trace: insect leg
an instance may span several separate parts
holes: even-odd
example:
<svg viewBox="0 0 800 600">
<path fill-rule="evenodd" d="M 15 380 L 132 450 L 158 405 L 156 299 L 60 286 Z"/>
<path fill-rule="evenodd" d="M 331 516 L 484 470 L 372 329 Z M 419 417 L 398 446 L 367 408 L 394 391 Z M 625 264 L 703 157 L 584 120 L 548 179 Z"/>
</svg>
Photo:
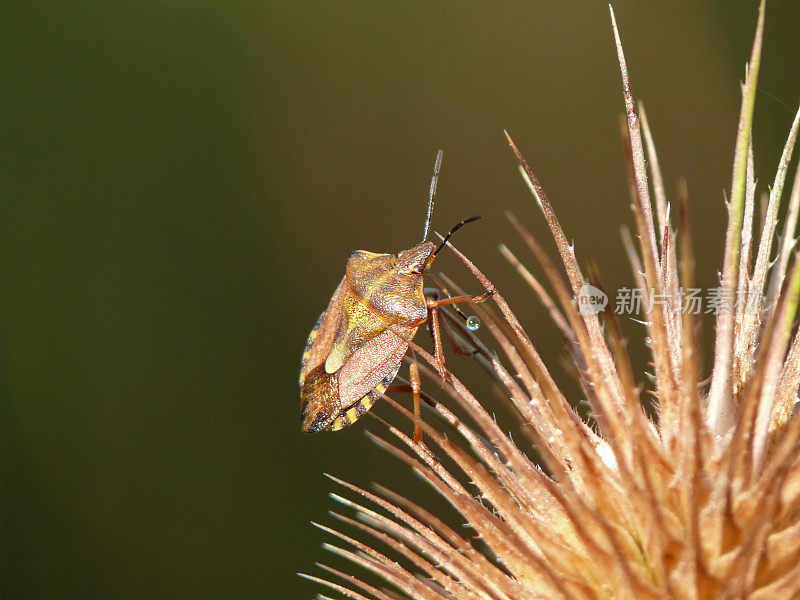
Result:
<svg viewBox="0 0 800 600">
<path fill-rule="evenodd" d="M 456 338 L 451 325 L 448 321 L 447 315 L 443 313 L 441 322 L 450 341 L 456 353 L 465 356 L 473 356 L 478 353 L 478 349 L 467 350 L 463 348 Z M 430 301 L 437 302 L 441 299 L 440 291 L 435 288 L 425 288 L 423 292 L 426 298 L 426 302 Z M 468 317 L 455 306 L 456 311 L 466 320 Z"/>
<path fill-rule="evenodd" d="M 411 385 L 399 384 L 391 384 L 385 391 L 385 393 L 395 392 L 408 393 L 413 393 L 413 389 Z M 425 391 L 420 390 L 420 400 L 424 401 L 427 404 L 432 407 L 436 407 L 438 403 L 432 398 L 424 392 Z"/>
<path fill-rule="evenodd" d="M 422 442 L 420 423 L 420 394 L 421 382 L 415 356 L 412 350 L 411 354 L 412 360 L 410 367 L 410 379 L 414 403 L 414 442 L 418 444 Z"/>
<path fill-rule="evenodd" d="M 441 341 L 441 334 L 439 324 L 439 312 L 438 305 L 429 303 L 428 307 L 429 313 L 429 330 L 432 336 L 434 344 L 434 353 L 437 364 L 437 368 L 441 377 L 445 381 L 449 381 L 449 376 L 446 371 L 444 365 L 445 361 Z"/>
<path fill-rule="evenodd" d="M 427 306 L 431 308 L 458 303 L 477 303 L 482 302 L 494 294 L 494 289 L 477 296 L 471 296 L 467 295 L 452 297 L 441 299 L 427 298 Z"/>
<path fill-rule="evenodd" d="M 480 352 L 476 347 L 469 350 L 464 348 L 459 342 L 453 330 L 452 326 L 446 317 L 448 315 L 442 314 L 446 318 L 441 319 L 441 324 L 452 345 L 453 349 L 455 353 L 464 356 L 474 356 Z"/>
</svg>

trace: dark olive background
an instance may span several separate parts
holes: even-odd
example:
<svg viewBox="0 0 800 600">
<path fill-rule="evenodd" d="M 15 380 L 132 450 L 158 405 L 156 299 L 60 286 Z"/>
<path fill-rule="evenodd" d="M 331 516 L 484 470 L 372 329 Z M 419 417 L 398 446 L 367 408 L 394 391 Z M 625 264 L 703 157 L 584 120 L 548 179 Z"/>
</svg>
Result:
<svg viewBox="0 0 800 600">
<path fill-rule="evenodd" d="M 542 180 L 583 263 L 596 260 L 609 288 L 632 283 L 619 238 L 620 223 L 631 223 L 617 123 L 623 105 L 606 4 L 8 3 L 2 5 L 2 597 L 309 597 L 321 589 L 295 576 L 326 555 L 310 520 L 330 522 L 327 471 L 364 485 L 376 479 L 430 503 L 434 495 L 364 437 L 363 429 L 382 430 L 371 418 L 337 434 L 306 436 L 298 428 L 297 364 L 308 331 L 342 275 L 345 257 L 355 248 L 395 252 L 419 241 L 435 150 L 446 149 L 433 225 L 440 232 L 466 215 L 483 212 L 485 220 L 466 227 L 456 240 L 506 294 L 558 378 L 575 399 L 575 387 L 558 361 L 563 348 L 543 313 L 496 250 L 504 240 L 532 262 L 504 218 L 506 208 L 516 212 L 553 248 L 501 133 L 510 129 Z M 646 103 L 671 197 L 679 175 L 690 182 L 700 284 L 714 285 L 724 225 L 723 190 L 728 186 L 740 91 L 756 18 L 755 3 L 615 3 L 635 93 Z M 761 184 L 771 181 L 800 90 L 800 4 L 775 2 L 768 6 L 765 50 L 756 121 L 756 162 Z M 446 252 L 437 266 L 477 292 L 478 286 Z M 450 366 L 480 389 L 482 379 L 467 358 L 451 357 Z M 626 322 L 634 348 L 640 347 L 641 329 Z"/>
</svg>

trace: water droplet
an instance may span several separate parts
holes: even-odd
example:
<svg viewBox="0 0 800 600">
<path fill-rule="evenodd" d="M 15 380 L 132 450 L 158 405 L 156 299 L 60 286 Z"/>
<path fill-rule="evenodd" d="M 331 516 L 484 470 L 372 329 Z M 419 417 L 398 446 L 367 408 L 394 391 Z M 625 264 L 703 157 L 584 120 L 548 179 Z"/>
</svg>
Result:
<svg viewBox="0 0 800 600">
<path fill-rule="evenodd" d="M 469 316 L 466 321 L 466 325 L 467 329 L 471 331 L 475 331 L 479 329 L 480 325 L 480 319 L 475 316 Z"/>
</svg>

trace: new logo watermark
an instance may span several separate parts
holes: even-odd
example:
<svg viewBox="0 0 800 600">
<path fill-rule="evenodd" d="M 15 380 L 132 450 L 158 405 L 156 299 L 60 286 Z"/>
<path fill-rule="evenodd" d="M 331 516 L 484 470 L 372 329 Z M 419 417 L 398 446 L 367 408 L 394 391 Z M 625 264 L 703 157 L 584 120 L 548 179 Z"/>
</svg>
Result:
<svg viewBox="0 0 800 600">
<path fill-rule="evenodd" d="M 608 303 L 608 297 L 603 291 L 587 283 L 579 290 L 576 298 L 579 311 L 581 314 L 587 316 L 596 314 L 604 310 Z"/>
<path fill-rule="evenodd" d="M 621 287 L 617 291 L 614 300 L 614 314 L 647 315 L 658 305 L 662 310 L 676 314 L 680 313 L 695 314 L 718 314 L 734 310 L 738 313 L 757 314 L 770 306 L 774 305 L 774 301 L 762 294 L 745 290 L 732 291 L 724 288 L 678 288 L 674 291 L 664 293 L 651 289 Z M 585 316 L 595 315 L 604 310 L 609 303 L 609 298 L 602 290 L 587 283 L 579 291 L 576 297 L 577 305 L 580 313 Z"/>
</svg>

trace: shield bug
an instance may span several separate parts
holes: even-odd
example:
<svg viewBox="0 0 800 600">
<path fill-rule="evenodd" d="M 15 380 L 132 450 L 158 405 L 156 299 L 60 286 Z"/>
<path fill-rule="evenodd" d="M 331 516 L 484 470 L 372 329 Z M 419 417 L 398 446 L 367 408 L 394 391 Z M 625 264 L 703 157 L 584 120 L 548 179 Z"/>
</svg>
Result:
<svg viewBox="0 0 800 600">
<path fill-rule="evenodd" d="M 492 292 L 477 296 L 440 297 L 437 290 L 430 292 L 423 289 L 423 278 L 449 237 L 464 224 L 480 219 L 480 215 L 463 220 L 453 227 L 438 246 L 426 240 L 442 157 L 441 149 L 437 155 L 429 193 L 428 209 L 422 242 L 396 254 L 379 254 L 357 250 L 348 257 L 345 275 L 334 292 L 330 302 L 310 332 L 302 358 L 299 381 L 301 390 L 301 428 L 308 433 L 326 430 L 334 431 L 349 426 L 368 411 L 393 382 L 412 339 L 420 326 L 427 324 L 432 334 L 440 375 L 445 376 L 439 321 L 439 307 L 461 303 L 476 303 L 485 300 Z M 414 401 L 415 425 L 414 440 L 420 442 L 419 415 L 420 384 L 416 364 L 412 363 L 410 377 Z M 466 325 L 471 329 L 477 328 L 477 318 L 471 316 Z"/>
</svg>

